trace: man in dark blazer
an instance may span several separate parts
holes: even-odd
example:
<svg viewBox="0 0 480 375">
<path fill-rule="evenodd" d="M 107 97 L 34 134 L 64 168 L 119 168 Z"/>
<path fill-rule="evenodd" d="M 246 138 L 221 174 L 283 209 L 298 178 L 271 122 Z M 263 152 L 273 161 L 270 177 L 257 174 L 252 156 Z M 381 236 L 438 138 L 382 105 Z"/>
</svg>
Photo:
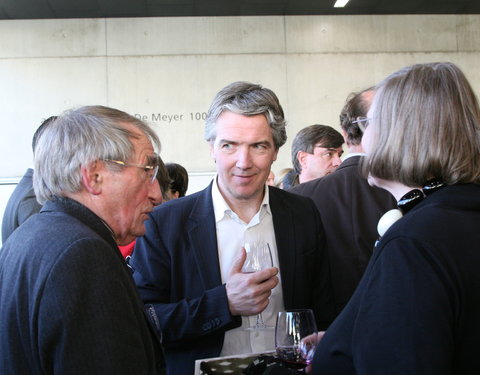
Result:
<svg viewBox="0 0 480 375">
<path fill-rule="evenodd" d="M 32 168 L 28 168 L 24 175 L 15 188 L 6 205 L 2 221 L 2 243 L 4 243 L 14 230 L 31 216 L 40 211 L 41 205 L 37 202 L 33 187 L 33 174 L 34 172 Z M 35 152 L 35 146 L 38 139 L 46 126 L 56 118 L 56 116 L 51 116 L 40 125 L 35 132 L 32 141 L 32 151 Z"/>
<path fill-rule="evenodd" d="M 364 153 L 361 143 L 363 133 L 362 122 L 369 108 L 374 92 L 371 88 L 362 92 L 351 94 L 342 110 L 340 117 L 342 132 L 349 150 L 349 154 L 335 172 L 329 175 L 297 186 L 290 190 L 297 194 L 312 198 L 318 208 L 325 231 L 335 305 L 337 314 L 343 309 L 355 290 L 372 254 L 375 242 L 378 237 L 376 227 L 379 220 L 386 211 L 396 207 L 396 202 L 392 195 L 385 190 L 370 186 L 367 180 L 361 173 L 360 162 L 361 158 Z"/>
<path fill-rule="evenodd" d="M 202 191 L 180 199 L 168 202 L 155 209 L 147 226 L 146 234 L 137 240 L 131 263 L 134 269 L 134 278 L 153 321 L 157 322 L 165 350 L 168 374 L 192 374 L 197 359 L 274 349 L 273 330 L 245 331 L 260 312 L 267 325 L 274 326 L 277 312 L 284 309 L 309 308 L 314 310 L 320 330 L 326 328 L 332 318 L 328 265 L 324 256 L 324 239 L 322 225 L 312 200 L 265 185 L 271 165 L 275 159 L 279 148 L 286 140 L 283 112 L 276 96 L 271 90 L 245 82 L 235 82 L 221 90 L 215 98 L 208 113 L 205 137 L 210 143 L 211 153 L 216 163 L 217 175 L 210 185 Z M 251 235 L 268 242 L 271 248 L 274 266 L 252 273 L 241 272 L 246 255 L 243 245 Z M 268 342 L 261 342 L 266 337 L 270 337 Z"/>
<path fill-rule="evenodd" d="M 34 187 L 39 202 L 44 203 L 41 212 L 31 217 L 12 234 L 0 251 L 0 374 L 161 374 L 162 356 L 159 339 L 150 324 L 132 278 L 131 272 L 120 253 L 117 244 L 126 244 L 145 232 L 144 223 L 161 193 L 155 177 L 158 161 L 154 148 L 159 146 L 158 136 L 144 122 L 123 112 L 106 107 L 94 106 L 75 109 L 62 115 L 44 130 L 35 150 L 35 164 Z"/>
</svg>

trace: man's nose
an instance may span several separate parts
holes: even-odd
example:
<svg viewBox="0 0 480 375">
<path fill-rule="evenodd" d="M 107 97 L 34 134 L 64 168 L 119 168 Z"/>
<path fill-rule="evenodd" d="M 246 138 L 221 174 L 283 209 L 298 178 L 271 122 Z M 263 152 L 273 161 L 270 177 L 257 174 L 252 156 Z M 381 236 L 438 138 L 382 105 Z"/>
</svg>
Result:
<svg viewBox="0 0 480 375">
<path fill-rule="evenodd" d="M 237 153 L 237 159 L 236 166 L 241 169 L 246 169 L 250 168 L 252 163 L 250 151 L 249 149 L 245 147 L 246 148 L 240 148 Z"/>
<path fill-rule="evenodd" d="M 333 157 L 332 161 L 332 165 L 336 167 L 338 167 L 342 162 L 342 161 L 339 154 L 335 154 Z"/>
<path fill-rule="evenodd" d="M 156 206 L 162 203 L 163 199 L 159 183 L 157 179 L 155 179 L 154 182 L 149 185 L 149 198 L 153 203 Z"/>
</svg>

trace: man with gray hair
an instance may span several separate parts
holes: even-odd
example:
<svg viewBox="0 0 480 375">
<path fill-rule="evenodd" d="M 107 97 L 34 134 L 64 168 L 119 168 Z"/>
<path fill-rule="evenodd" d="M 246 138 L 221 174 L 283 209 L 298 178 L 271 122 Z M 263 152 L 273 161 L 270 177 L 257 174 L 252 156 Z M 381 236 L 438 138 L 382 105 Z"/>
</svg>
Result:
<svg viewBox="0 0 480 375">
<path fill-rule="evenodd" d="M 160 374 L 162 354 L 159 341 L 148 321 L 129 269 L 119 251 L 117 244 L 126 244 L 145 232 L 144 222 L 153 208 L 155 201 L 160 199 L 160 190 L 156 175 L 159 157 L 154 151 L 160 147 L 158 137 L 149 126 L 138 119 L 118 110 L 99 106 L 91 106 L 69 111 L 60 116 L 44 130 L 35 148 L 35 164 L 34 187 L 37 198 L 43 207 L 40 213 L 31 217 L 10 236 L 0 251 L 0 374 Z"/>
<path fill-rule="evenodd" d="M 322 177 L 333 172 L 342 163 L 340 158 L 343 153 L 342 145 L 344 140 L 341 134 L 333 128 L 329 126 L 316 124 L 304 128 L 299 131 L 292 143 L 292 162 L 295 172 L 298 176 L 298 183 L 301 184 L 314 179 Z"/>
<path fill-rule="evenodd" d="M 327 263 L 323 253 L 324 244 L 323 229 L 312 200 L 266 185 L 268 176 L 279 149 L 286 141 L 285 121 L 282 107 L 273 91 L 247 82 L 235 82 L 222 89 L 215 97 L 208 112 L 205 129 L 205 139 L 209 142 L 211 155 L 216 163 L 217 175 L 206 189 L 178 200 L 172 200 L 155 209 L 147 226 L 146 234 L 137 240 L 132 262 L 134 277 L 141 295 L 162 335 L 168 374 L 193 374 L 195 359 L 274 350 L 274 330 L 262 328 L 275 326 L 277 312 L 286 309 L 310 308 L 314 310 L 319 328 L 324 330 L 330 321 L 329 306 L 330 287 Z M 246 258 L 246 243 L 267 243 L 271 251 L 271 264 L 265 268 L 251 273 L 241 272 Z M 255 324 L 261 312 L 264 324 Z"/>
</svg>

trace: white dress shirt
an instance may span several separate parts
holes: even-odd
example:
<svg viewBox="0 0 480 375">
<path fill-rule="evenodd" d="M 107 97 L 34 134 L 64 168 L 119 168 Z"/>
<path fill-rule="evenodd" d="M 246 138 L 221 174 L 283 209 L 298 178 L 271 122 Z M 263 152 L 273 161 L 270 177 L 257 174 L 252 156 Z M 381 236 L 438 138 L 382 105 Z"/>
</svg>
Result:
<svg viewBox="0 0 480 375">
<path fill-rule="evenodd" d="M 212 187 L 212 198 L 216 224 L 218 254 L 221 271 L 222 283 L 226 283 L 233 263 L 246 242 L 267 242 L 271 249 L 274 267 L 279 268 L 278 257 L 272 215 L 269 204 L 269 192 L 266 185 L 265 194 L 260 209 L 248 223 L 243 222 L 236 213 L 232 211 L 219 191 L 216 177 Z M 255 353 L 275 350 L 274 329 L 266 330 L 246 330 L 245 328 L 254 326 L 256 322 L 256 315 L 252 316 L 242 316 L 242 326 L 232 330 L 226 331 L 223 347 L 220 356 L 248 353 Z M 283 294 L 281 288 L 281 277 L 279 272 L 280 283 L 273 289 L 268 306 L 262 313 L 263 320 L 267 326 L 275 327 L 277 311 L 284 310 Z"/>
</svg>

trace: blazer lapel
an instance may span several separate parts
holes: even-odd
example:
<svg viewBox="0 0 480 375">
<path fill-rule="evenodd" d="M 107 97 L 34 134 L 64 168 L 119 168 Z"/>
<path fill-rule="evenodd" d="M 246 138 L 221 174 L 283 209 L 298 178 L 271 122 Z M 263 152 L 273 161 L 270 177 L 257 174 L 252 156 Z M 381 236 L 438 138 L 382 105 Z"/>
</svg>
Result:
<svg viewBox="0 0 480 375">
<path fill-rule="evenodd" d="M 215 218 L 211 193 L 212 183 L 201 194 L 192 210 L 187 226 L 187 231 L 193 256 L 197 265 L 199 275 L 203 283 L 204 289 L 210 289 L 221 284 L 221 278 L 217 244 Z"/>
<path fill-rule="evenodd" d="M 295 255 L 296 251 L 295 240 L 295 235 L 293 217 L 290 208 L 289 203 L 285 201 L 276 193 L 275 189 L 270 188 L 269 193 L 270 201 L 270 205 L 272 213 L 279 262 L 282 284 L 282 288 L 285 307 L 292 306 L 294 298 L 296 259 Z"/>
</svg>

